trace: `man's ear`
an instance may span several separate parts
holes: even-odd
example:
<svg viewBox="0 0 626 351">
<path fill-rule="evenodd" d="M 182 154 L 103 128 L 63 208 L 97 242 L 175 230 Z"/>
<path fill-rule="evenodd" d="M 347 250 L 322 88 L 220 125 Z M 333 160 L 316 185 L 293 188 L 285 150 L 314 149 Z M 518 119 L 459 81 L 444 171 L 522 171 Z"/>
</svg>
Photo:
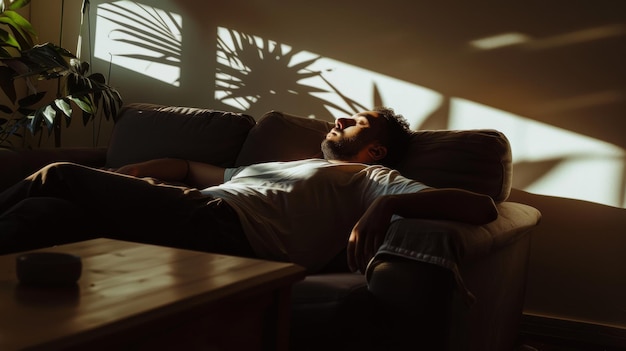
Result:
<svg viewBox="0 0 626 351">
<path fill-rule="evenodd" d="M 388 151 L 386 147 L 377 143 L 372 143 L 368 149 L 368 153 L 371 158 L 375 161 L 378 161 L 386 157 Z"/>
</svg>

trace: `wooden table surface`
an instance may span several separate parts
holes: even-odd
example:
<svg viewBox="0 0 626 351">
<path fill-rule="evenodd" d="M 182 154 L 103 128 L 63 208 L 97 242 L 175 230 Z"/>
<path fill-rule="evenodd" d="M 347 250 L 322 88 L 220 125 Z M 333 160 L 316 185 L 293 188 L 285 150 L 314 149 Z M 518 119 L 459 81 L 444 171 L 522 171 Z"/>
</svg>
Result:
<svg viewBox="0 0 626 351">
<path fill-rule="evenodd" d="M 95 239 L 83 242 L 59 246 L 37 251 L 49 251 L 71 253 L 81 256 L 83 265 L 82 275 L 76 287 L 66 288 L 45 288 L 20 285 L 15 274 L 15 258 L 17 254 L 0 256 L 0 350 L 13 350 L 39 346 L 44 349 L 56 349 L 98 339 L 149 321 L 206 306 L 219 305 L 239 296 L 244 296 L 288 286 L 304 277 L 304 269 L 298 265 L 184 250 L 105 239 Z"/>
</svg>

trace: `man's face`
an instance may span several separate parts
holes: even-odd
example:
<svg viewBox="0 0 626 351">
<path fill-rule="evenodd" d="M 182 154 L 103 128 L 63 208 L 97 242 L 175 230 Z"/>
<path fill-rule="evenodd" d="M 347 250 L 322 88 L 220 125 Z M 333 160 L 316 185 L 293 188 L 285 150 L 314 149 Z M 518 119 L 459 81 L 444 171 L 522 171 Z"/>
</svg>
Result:
<svg viewBox="0 0 626 351">
<path fill-rule="evenodd" d="M 322 143 L 322 149 L 325 159 L 331 160 L 350 161 L 360 161 L 358 158 L 359 154 L 377 138 L 381 120 L 378 120 L 378 113 L 373 111 L 366 111 L 354 115 L 350 117 L 342 117 L 336 119 L 335 127 L 327 134 L 325 139 Z"/>
</svg>

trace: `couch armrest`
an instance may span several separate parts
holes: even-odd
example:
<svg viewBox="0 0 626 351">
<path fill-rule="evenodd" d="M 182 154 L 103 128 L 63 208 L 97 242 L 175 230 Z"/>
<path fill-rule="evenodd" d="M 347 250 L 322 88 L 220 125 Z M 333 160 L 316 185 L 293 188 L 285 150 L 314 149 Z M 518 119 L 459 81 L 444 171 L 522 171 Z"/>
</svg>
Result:
<svg viewBox="0 0 626 351">
<path fill-rule="evenodd" d="M 390 257 L 400 257 L 411 260 L 433 264 L 445 268 L 453 273 L 458 286 L 468 299 L 473 300 L 473 295 L 465 286 L 460 267 L 476 260 L 486 257 L 523 238 L 539 223 L 542 214 L 536 209 L 527 205 L 511 202 L 504 202 L 497 205 L 499 214 L 497 219 L 485 225 L 479 226 L 459 222 L 449 221 L 418 219 L 404 219 L 396 220 L 391 224 L 384 242 L 365 272 L 369 282 L 375 272 L 376 266 Z"/>
<path fill-rule="evenodd" d="M 499 217 L 488 225 L 476 226 L 454 222 L 408 219 L 398 220 L 392 224 L 383 245 L 366 270 L 368 289 L 385 308 L 385 321 L 410 320 L 393 326 L 397 339 L 410 334 L 409 341 L 418 340 L 413 334 L 420 330 L 419 340 L 430 343 L 427 349 L 448 350 L 513 350 L 518 336 L 518 328 L 523 308 L 531 237 L 530 232 L 539 223 L 541 216 L 539 211 L 529 206 L 511 202 L 503 202 L 498 205 Z"/>
<path fill-rule="evenodd" d="M 104 166 L 105 162 L 106 152 L 106 148 L 83 148 L 66 148 L 23 150 L 0 149 L 0 163 L 3 169 L 0 173 L 0 192 L 49 163 L 60 161 L 69 161 L 78 163 L 89 166 L 99 167 Z"/>
</svg>

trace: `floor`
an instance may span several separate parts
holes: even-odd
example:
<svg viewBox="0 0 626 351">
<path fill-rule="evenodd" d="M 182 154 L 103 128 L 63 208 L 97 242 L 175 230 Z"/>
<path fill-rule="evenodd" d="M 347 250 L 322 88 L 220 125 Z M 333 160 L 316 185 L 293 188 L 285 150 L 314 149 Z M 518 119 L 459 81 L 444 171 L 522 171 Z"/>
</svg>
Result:
<svg viewBox="0 0 626 351">
<path fill-rule="evenodd" d="M 624 348 L 607 347 L 602 345 L 582 344 L 579 342 L 575 342 L 564 340 L 560 340 L 542 337 L 523 337 L 519 347 L 516 351 L 624 351 Z"/>
</svg>

